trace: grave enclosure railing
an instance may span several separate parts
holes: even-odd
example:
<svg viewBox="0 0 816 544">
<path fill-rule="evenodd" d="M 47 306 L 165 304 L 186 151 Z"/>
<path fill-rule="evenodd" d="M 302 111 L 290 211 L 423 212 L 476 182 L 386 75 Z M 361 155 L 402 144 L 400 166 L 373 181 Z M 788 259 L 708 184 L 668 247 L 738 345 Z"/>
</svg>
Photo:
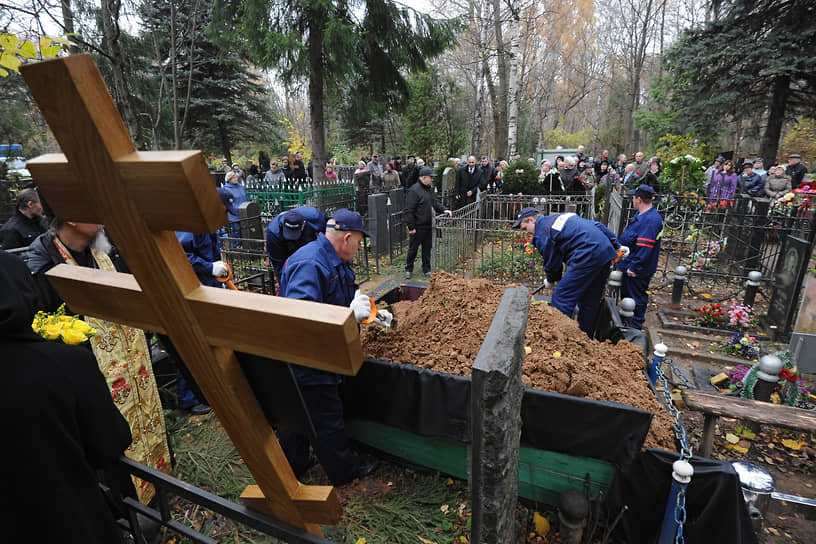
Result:
<svg viewBox="0 0 816 544">
<path fill-rule="evenodd" d="M 498 284 L 519 283 L 534 287 L 543 283 L 543 270 L 540 255 L 529 242 L 530 236 L 511 227 L 516 215 L 523 207 L 536 207 L 543 215 L 570 211 L 587 218 L 594 218 L 593 195 L 559 195 L 547 196 L 484 194 L 478 201 L 454 211 L 453 216 L 439 215 L 434 220 L 435 237 L 432 254 L 432 270 L 444 270 L 468 278 L 484 278 Z"/>
<path fill-rule="evenodd" d="M 734 298 L 743 288 L 749 272 L 760 271 L 765 289 L 760 292 L 765 303 L 769 298 L 768 292 L 773 284 L 775 272 L 786 238 L 795 237 L 810 243 L 811 251 L 816 237 L 816 203 L 806 196 L 798 197 L 791 206 L 773 206 L 769 199 L 744 197 L 710 204 L 707 198 L 690 195 L 657 195 L 653 203 L 664 218 L 661 253 L 658 269 L 652 282 L 651 289 L 666 293 L 670 292 L 675 268 L 681 265 L 688 269 L 686 285 L 694 292 L 710 294 L 717 299 Z M 631 196 L 612 192 L 607 200 L 609 229 L 618 234 L 622 233 L 629 221 L 637 212 L 632 205 Z"/>
<path fill-rule="evenodd" d="M 658 195 L 653 202 L 664 219 L 661 254 L 658 268 L 650 289 L 670 294 L 675 267 L 683 264 L 689 271 L 688 288 L 716 299 L 732 298 L 743 290 L 749 272 L 755 270 L 761 272 L 764 285 L 759 303 L 767 303 L 785 239 L 792 236 L 810 242 L 812 250 L 816 232 L 816 203 L 803 196 L 789 206 L 771 208 L 768 199 L 739 198 L 710 205 L 706 198 L 694 196 Z M 530 236 L 510 228 L 514 216 L 523 207 L 534 206 L 544 215 L 569 211 L 590 219 L 595 217 L 592 195 L 565 196 L 501 195 L 487 194 L 477 202 L 456 210 L 451 218 L 440 215 L 435 218 L 435 236 L 432 263 L 434 270 L 445 270 L 468 278 L 482 277 L 497 283 L 521 283 L 535 287 L 544 281 L 540 255 L 527 241 Z M 604 215 L 607 226 L 619 236 L 636 213 L 630 196 L 612 191 L 608 196 Z"/>
</svg>

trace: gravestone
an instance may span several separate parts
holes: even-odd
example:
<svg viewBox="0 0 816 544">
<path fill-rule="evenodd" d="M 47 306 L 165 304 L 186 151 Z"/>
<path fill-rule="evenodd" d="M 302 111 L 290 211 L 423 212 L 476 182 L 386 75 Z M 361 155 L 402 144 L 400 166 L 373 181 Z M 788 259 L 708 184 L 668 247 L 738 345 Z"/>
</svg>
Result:
<svg viewBox="0 0 816 544">
<path fill-rule="evenodd" d="M 454 205 L 452 201 L 456 198 L 452 193 L 455 188 L 457 170 L 449 165 L 443 171 L 441 187 L 441 194 L 439 200 L 441 202 L 446 206 L 450 208 Z"/>
<path fill-rule="evenodd" d="M 46 274 L 49 280 L 73 311 L 168 335 L 258 483 L 246 489 L 241 498 L 253 508 L 312 533 L 321 534 L 320 524 L 337 524 L 341 511 L 338 497 L 331 486 L 306 486 L 297 481 L 233 350 L 344 374 L 355 374 L 363 362 L 357 322 L 348 308 L 216 288 L 201 285 L 173 231 L 212 233 L 227 222 L 226 211 L 213 184 L 202 153 L 195 151 L 138 152 L 90 55 L 73 56 L 22 66 L 20 70 L 64 154 L 46 154 L 28 162 L 28 167 L 56 213 L 63 220 L 104 224 L 129 266 L 133 275 L 60 264 Z"/>
<path fill-rule="evenodd" d="M 370 170 L 354 174 L 355 198 L 355 211 L 359 212 L 363 216 L 367 215 L 367 198 L 371 190 L 370 186 L 372 177 Z"/>
<path fill-rule="evenodd" d="M 515 543 L 517 528 L 515 510 L 518 493 L 518 479 L 521 426 L 521 405 L 524 388 L 521 377 L 525 354 L 524 341 L 530 304 L 530 293 L 527 287 L 506 289 L 472 369 L 472 542 L 480 544 Z"/>
<path fill-rule="evenodd" d="M 241 233 L 241 238 L 264 239 L 265 233 L 261 221 L 261 215 L 260 208 L 256 202 L 248 201 L 241 204 L 239 208 L 239 213 Z"/>
<path fill-rule="evenodd" d="M 793 355 L 793 359 L 801 372 L 816 373 L 816 328 L 816 277 L 811 275 L 807 278 L 807 282 L 803 293 L 802 300 L 790 345 L 790 350 Z"/>
<path fill-rule="evenodd" d="M 808 241 L 788 235 L 783 244 L 774 275 L 773 293 L 768 308 L 768 313 L 764 321 L 775 337 L 783 337 L 787 335 L 790 329 L 791 323 L 797 307 L 796 302 L 801 289 L 803 279 L 806 272 L 810 256 L 811 247 Z"/>
</svg>

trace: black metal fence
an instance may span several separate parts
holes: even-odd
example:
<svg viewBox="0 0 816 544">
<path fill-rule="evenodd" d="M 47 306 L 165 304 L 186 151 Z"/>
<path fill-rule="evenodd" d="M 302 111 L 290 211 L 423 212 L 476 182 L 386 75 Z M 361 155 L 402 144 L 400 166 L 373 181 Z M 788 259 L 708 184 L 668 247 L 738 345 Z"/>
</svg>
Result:
<svg viewBox="0 0 816 544">
<path fill-rule="evenodd" d="M 585 218 L 594 218 L 593 195 L 567 195 L 545 196 L 485 194 L 476 202 L 454 211 L 452 217 L 441 215 L 434 219 L 435 236 L 432 254 L 432 269 L 443 270 L 468 278 L 482 277 L 499 284 L 520 283 L 537 287 L 543 280 L 543 268 L 540 256 L 530 242 L 530 236 L 519 230 L 510 228 L 519 211 L 525 207 L 535 207 L 544 215 L 563 212 L 573 212 Z"/>
<path fill-rule="evenodd" d="M 119 461 L 129 473 L 153 484 L 156 490 L 155 507 L 143 506 L 139 501 L 128 497 L 120 500 L 125 509 L 129 518 L 118 520 L 122 529 L 132 534 L 135 542 L 147 542 L 139 517 L 150 519 L 168 531 L 196 543 L 209 544 L 218 544 L 217 540 L 173 518 L 171 514 L 170 501 L 171 497 L 178 497 L 191 502 L 205 509 L 230 519 L 236 522 L 291 544 L 332 544 L 332 542 L 230 501 L 172 477 L 152 468 L 123 457 Z M 70 542 L 70 535 L 66 535 L 66 540 Z"/>
<path fill-rule="evenodd" d="M 661 195 L 655 197 L 654 204 L 664 219 L 661 253 L 658 270 L 652 283 L 651 289 L 669 291 L 676 266 L 685 266 L 688 271 L 687 285 L 699 292 L 717 292 L 717 298 L 728 298 L 743 290 L 749 271 L 759 271 L 766 286 L 773 285 L 775 272 L 785 240 L 791 235 L 810 242 L 812 251 L 816 230 L 816 210 L 808 197 L 797 198 L 791 205 L 775 205 L 767 199 L 749 197 L 711 203 L 705 198 L 692 195 Z M 614 192 L 607 199 L 609 229 L 618 234 L 622 233 L 629 221 L 638 212 L 633 208 L 630 196 Z"/>
</svg>

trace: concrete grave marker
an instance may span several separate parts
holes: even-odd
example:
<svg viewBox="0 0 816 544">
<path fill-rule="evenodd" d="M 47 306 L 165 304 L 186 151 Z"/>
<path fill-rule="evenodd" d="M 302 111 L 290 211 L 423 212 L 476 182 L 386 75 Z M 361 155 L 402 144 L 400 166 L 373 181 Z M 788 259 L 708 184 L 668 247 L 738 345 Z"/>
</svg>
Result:
<svg viewBox="0 0 816 544">
<path fill-rule="evenodd" d="M 251 507 L 312 533 L 321 534 L 319 524 L 337 524 L 342 508 L 331 486 L 306 486 L 297 481 L 241 369 L 234 350 L 346 374 L 355 374 L 363 361 L 357 325 L 348 308 L 201 286 L 173 231 L 212 232 L 226 223 L 226 213 L 214 186 L 203 155 L 197 151 L 137 152 L 91 56 L 76 55 L 20 67 L 24 78 L 64 153 L 39 156 L 27 163 L 33 177 L 60 219 L 105 224 L 132 271 L 133 275 L 58 264 L 47 276 L 64 300 L 77 312 L 167 334 L 188 366 L 258 484 L 247 488 L 242 496 Z"/>
</svg>

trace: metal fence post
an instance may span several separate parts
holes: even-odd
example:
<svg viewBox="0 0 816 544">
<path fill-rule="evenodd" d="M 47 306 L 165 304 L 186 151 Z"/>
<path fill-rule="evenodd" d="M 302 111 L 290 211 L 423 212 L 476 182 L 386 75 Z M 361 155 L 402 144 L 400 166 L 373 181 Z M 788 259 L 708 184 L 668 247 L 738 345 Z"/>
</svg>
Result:
<svg viewBox="0 0 816 544">
<path fill-rule="evenodd" d="M 609 274 L 608 285 L 608 294 L 617 304 L 620 294 L 620 290 L 622 283 L 623 272 L 619 270 L 614 270 Z"/>
<path fill-rule="evenodd" d="M 653 357 L 648 367 L 648 376 L 651 383 L 655 385 L 657 381 L 658 369 L 662 364 L 667 353 L 667 346 L 662 343 L 658 343 L 654 348 Z"/>
<path fill-rule="evenodd" d="M 682 531 L 686 520 L 685 499 L 685 494 L 694 472 L 692 465 L 682 458 L 673 463 L 672 470 L 672 484 L 667 503 L 658 544 L 671 544 L 684 541 Z"/>
<path fill-rule="evenodd" d="M 682 297 L 687 271 L 687 267 L 680 265 L 675 268 L 674 279 L 670 307 L 673 309 L 680 309 Z"/>
<path fill-rule="evenodd" d="M 760 286 L 761 272 L 757 271 L 751 271 L 748 275 L 748 280 L 746 284 L 746 288 L 743 305 L 753 307 L 755 303 L 756 295 Z"/>
<path fill-rule="evenodd" d="M 620 313 L 624 326 L 628 327 L 632 325 L 631 324 L 632 318 L 634 314 L 634 310 L 636 306 L 634 299 L 627 297 L 621 300 L 620 305 Z"/>
</svg>

